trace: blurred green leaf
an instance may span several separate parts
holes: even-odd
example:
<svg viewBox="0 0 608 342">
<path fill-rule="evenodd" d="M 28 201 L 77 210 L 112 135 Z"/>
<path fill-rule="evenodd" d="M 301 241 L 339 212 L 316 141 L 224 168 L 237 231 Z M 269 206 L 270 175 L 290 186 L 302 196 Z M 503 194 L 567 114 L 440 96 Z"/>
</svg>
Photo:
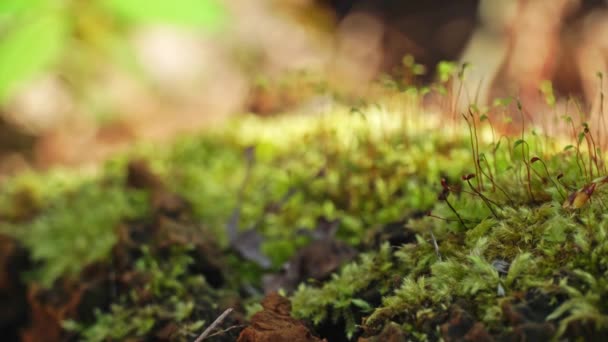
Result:
<svg viewBox="0 0 608 342">
<path fill-rule="evenodd" d="M 67 37 L 67 23 L 64 17 L 59 11 L 51 14 L 37 17 L 18 26 L 8 32 L 0 41 L 0 103 L 5 102 L 19 83 L 28 79 L 55 63 L 60 56 Z"/>
<path fill-rule="evenodd" d="M 48 0 L 2 0 L 0 3 L 0 17 L 6 15 L 11 15 L 18 14 L 23 11 L 27 9 L 27 10 L 31 10 L 36 7 L 40 5 L 48 2 Z"/>
<path fill-rule="evenodd" d="M 498 107 L 505 107 L 512 103 L 513 99 L 514 98 L 508 97 L 504 97 L 506 98 L 498 98 L 494 99 L 493 104 L 493 106 Z"/>
<path fill-rule="evenodd" d="M 225 14 L 224 8 L 219 3 L 214 0 L 174 0 L 170 1 L 162 0 L 104 0 L 103 3 L 114 13 L 136 23 L 168 23 L 189 26 L 200 26 L 214 29 L 219 27 L 223 21 Z"/>
<path fill-rule="evenodd" d="M 524 143 L 525 141 L 521 139 L 519 139 L 515 141 L 513 147 L 514 148 L 515 148 Z"/>
<path fill-rule="evenodd" d="M 412 73 L 415 75 L 420 76 L 426 74 L 426 68 L 424 65 L 420 64 L 414 64 L 412 68 Z"/>
<path fill-rule="evenodd" d="M 548 105 L 550 106 L 554 106 L 556 102 L 556 98 L 554 92 L 552 82 L 548 80 L 543 80 L 545 81 L 542 81 L 539 88 L 540 88 L 541 93 L 545 96 L 545 100 Z"/>
<path fill-rule="evenodd" d="M 363 312 L 369 312 L 374 309 L 372 307 L 367 301 L 357 298 L 353 298 L 351 301 L 352 304 L 361 309 L 362 309 Z"/>
<path fill-rule="evenodd" d="M 410 68 L 415 64 L 415 61 L 413 56 L 409 54 L 408 54 L 404 56 L 402 60 L 402 64 L 407 67 Z"/>
<path fill-rule="evenodd" d="M 439 78 L 440 82 L 444 83 L 448 81 L 456 69 L 457 67 L 456 63 L 447 61 L 440 61 L 436 68 L 437 70 L 437 74 Z"/>
</svg>

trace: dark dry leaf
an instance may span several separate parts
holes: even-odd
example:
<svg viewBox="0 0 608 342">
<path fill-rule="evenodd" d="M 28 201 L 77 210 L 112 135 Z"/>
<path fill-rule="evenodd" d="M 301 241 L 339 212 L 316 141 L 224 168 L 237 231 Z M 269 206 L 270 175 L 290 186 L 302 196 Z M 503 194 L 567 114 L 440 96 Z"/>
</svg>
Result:
<svg viewBox="0 0 608 342">
<path fill-rule="evenodd" d="M 300 282 L 310 279 L 321 281 L 326 279 L 344 263 L 353 259 L 356 253 L 351 247 L 344 243 L 336 240 L 324 241 L 326 240 L 317 240 L 302 249 L 284 265 L 280 273 L 271 275 L 267 275 L 263 277 L 264 290 L 267 293 L 282 289 L 288 292 L 292 292 Z"/>
<path fill-rule="evenodd" d="M 271 293 L 262 301 L 263 311 L 257 313 L 253 316 L 249 327 L 242 331 L 237 341 L 240 342 L 273 342 L 278 341 L 301 342 L 318 342 L 325 341 L 314 336 L 302 322 L 291 317 L 291 305 L 288 299 L 275 293 Z"/>
</svg>

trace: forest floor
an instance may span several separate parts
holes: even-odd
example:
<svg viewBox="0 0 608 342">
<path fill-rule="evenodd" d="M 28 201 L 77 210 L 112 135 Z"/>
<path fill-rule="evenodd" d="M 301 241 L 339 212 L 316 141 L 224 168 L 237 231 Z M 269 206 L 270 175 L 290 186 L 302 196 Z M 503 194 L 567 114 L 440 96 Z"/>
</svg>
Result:
<svg viewBox="0 0 608 342">
<path fill-rule="evenodd" d="M 551 138 L 538 131 L 526 130 L 514 137 L 499 136 L 488 116 L 476 109 L 453 123 L 432 114 L 422 116 L 411 95 L 401 94 L 378 104 L 352 108 L 334 104 L 321 115 L 302 114 L 268 119 L 243 116 L 199 135 L 185 136 L 168 145 L 141 144 L 107 161 L 101 169 L 88 173 L 57 169 L 45 172 L 24 172 L 4 182 L 0 191 L 0 335 L 8 340 L 43 341 L 177 340 L 258 341 L 429 341 L 442 339 L 446 341 L 601 340 L 608 337 L 608 222 L 605 203 L 606 165 L 592 132 L 583 125 L 570 141 Z"/>
</svg>

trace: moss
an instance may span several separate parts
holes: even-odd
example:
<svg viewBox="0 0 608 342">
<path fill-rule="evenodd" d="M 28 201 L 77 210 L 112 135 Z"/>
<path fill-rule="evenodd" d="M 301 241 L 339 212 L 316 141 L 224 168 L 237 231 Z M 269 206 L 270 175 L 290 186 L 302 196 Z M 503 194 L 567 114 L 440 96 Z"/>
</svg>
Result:
<svg viewBox="0 0 608 342">
<path fill-rule="evenodd" d="M 361 309 L 366 310 L 371 309 L 370 303 L 359 297 L 373 285 L 375 290 L 383 295 L 392 279 L 385 276 L 394 266 L 390 257 L 390 247 L 385 243 L 377 253 L 365 254 L 361 256 L 359 262 L 345 266 L 339 275 L 334 276 L 332 280 L 319 288 L 301 286 L 292 298 L 293 310 L 297 317 L 312 319 L 313 323 L 318 324 L 329 318 L 335 325 L 341 319 L 345 320 L 347 336 L 352 336 L 355 331 L 357 322 L 355 318 L 355 313 L 359 313 Z"/>
<path fill-rule="evenodd" d="M 92 341 L 123 340 L 127 338 L 145 338 L 153 328 L 170 331 L 166 334 L 173 340 L 188 341 L 192 335 L 197 334 L 204 325 L 210 321 L 212 317 L 200 314 L 210 308 L 217 309 L 217 297 L 210 289 L 203 276 L 188 274 L 188 268 L 194 263 L 193 259 L 187 256 L 182 248 L 175 248 L 170 251 L 170 255 L 164 260 L 160 260 L 150 252 L 147 246 L 142 246 L 143 254 L 135 263 L 135 270 L 148 278 L 146 283 L 141 287 L 135 287 L 126 294 L 117 299 L 106 313 L 96 309 L 94 322 L 87 324 L 70 320 L 63 323 L 64 327 L 70 331 L 78 333 L 83 340 Z"/>
<path fill-rule="evenodd" d="M 568 153 L 548 153 L 541 151 L 538 142 L 525 146 L 535 145 L 535 150 L 524 155 L 517 153 L 517 147 L 523 144 L 515 140 L 513 147 L 493 151 L 491 177 L 485 176 L 481 183 L 470 185 L 465 182 L 445 186 L 446 200 L 434 203 L 431 217 L 411 221 L 408 226 L 418 233 L 418 244 L 407 244 L 394 254 L 405 264 L 387 269 L 384 279 L 399 277 L 403 279 L 400 285 L 384 290 L 382 302 L 368 317 L 362 320 L 360 333 L 380 332 L 384 326 L 392 322 L 400 323 L 413 339 L 437 338 L 438 330 L 428 327 L 446 320 L 441 315 L 451 306 L 464 299 L 470 304 L 471 314 L 495 334 L 504 335 L 511 333 L 511 328 L 504 326 L 504 304 L 533 289 L 540 289 L 556 302 L 562 302 L 552 314 L 547 314 L 542 318 L 550 321 L 558 320 L 557 336 L 580 334 L 581 324 L 598 336 L 605 332 L 605 320 L 606 308 L 590 295 L 602 296 L 603 289 L 590 290 L 583 284 L 575 290 L 566 286 L 569 272 L 585 274 L 587 284 L 595 284 L 606 275 L 606 268 L 593 266 L 587 239 L 601 238 L 604 224 L 602 192 L 594 194 L 596 198 L 574 211 L 562 209 L 562 202 L 568 189 L 555 181 L 560 173 L 561 181 L 579 188 L 591 179 L 578 169 L 577 164 L 586 164 L 588 172 L 592 163 Z M 336 286 L 348 281 L 352 275 L 342 274 L 317 289 L 313 285 L 300 287 L 293 300 L 304 303 L 293 308 L 297 316 L 310 319 L 316 323 L 327 314 L 336 311 L 328 302 L 354 292 L 347 286 Z M 544 168 L 532 164 L 538 161 L 529 157 L 532 153 L 549 157 Z M 365 269 L 364 264 L 356 262 L 344 269 Z M 354 325 L 347 325 L 347 336 L 352 336 Z M 335 287 L 344 289 L 343 293 L 336 294 Z M 431 242 L 437 240 L 438 249 L 433 248 Z M 461 168 L 458 172 L 466 174 L 467 169 Z M 593 272 L 577 270 L 578 266 Z M 312 297 L 324 299 L 305 300 Z M 457 164 L 451 163 L 452 171 Z M 528 171 L 532 176 L 525 178 Z"/>
<path fill-rule="evenodd" d="M 551 303 L 551 312 L 543 312 L 540 319 L 556 327 L 554 334 L 568 338 L 583 330 L 597 335 L 607 332 L 605 275 L 608 269 L 608 221 L 605 214 L 604 180 L 593 180 L 602 174 L 580 144 L 559 152 L 556 142 L 533 134 L 524 139 L 491 139 L 484 124 L 469 135 L 444 136 L 424 127 L 422 120 L 417 131 L 410 117 L 391 113 L 391 109 L 373 106 L 354 112 L 338 107 L 330 117 L 284 117 L 273 123 L 246 117 L 200 137 L 186 137 L 168 147 L 139 146 L 129 155 L 112 160 L 98 176 L 62 177 L 27 175 L 10 181 L 2 190 L 2 227 L 25 243 L 35 262 L 32 281 L 49 286 L 58 279 L 77 278 L 90 264 L 111 264 L 111 251 L 119 239 L 121 224 L 153 226 L 168 215 L 175 228 L 185 225 L 223 247 L 231 270 L 222 289 L 213 288 L 193 270 L 188 239 L 183 249 L 173 249 L 170 256 L 144 250 L 134 261 L 137 271 L 148 275 L 142 286 L 153 294 L 143 310 L 134 309 L 142 300 L 137 293 L 116 297 L 109 308 L 99 311 L 92 322 L 67 323 L 85 339 L 135 337 L 146 338 L 161 321 L 177 322 L 184 330 L 182 337 L 199 329 L 214 316 L 193 315 L 194 308 L 214 300 L 222 292 L 257 287 L 263 270 L 231 251 L 225 228 L 233 210 L 239 206 L 238 229 L 255 228 L 263 238 L 262 251 L 273 261 L 272 270 L 276 270 L 311 239 L 301 232 L 315 229 L 319 218 L 341 221 L 337 237 L 364 252 L 326 281 L 303 282 L 292 296 L 294 316 L 310 321 L 315 327 L 343 324 L 345 337 L 372 336 L 388 326 L 399 326 L 410 340 L 434 340 L 446 334 L 452 321 L 447 313 L 463 310 L 493 336 L 506 336 L 519 330 L 517 324 L 508 320 L 511 307 L 528 304 L 527 294 L 541 292 Z M 190 205 L 188 222 L 158 211 L 152 192 L 125 187 L 126 162 L 134 156 L 148 160 L 168 188 Z M 376 230 L 399 221 L 416 239 L 400 246 L 369 243 Z M 254 145 L 255 161 L 248 170 L 244 151 Z M 575 206 L 565 198 L 572 193 L 578 200 Z M 592 183 L 595 191 L 585 198 Z"/>
<path fill-rule="evenodd" d="M 122 185 L 113 180 L 82 181 L 83 182 L 73 189 L 69 188 L 54 195 L 51 199 L 38 199 L 36 204 L 31 204 L 40 208 L 35 216 L 25 222 L 7 224 L 4 229 L 20 238 L 29 251 L 33 262 L 40 266 L 27 276 L 45 286 L 50 286 L 61 276 L 76 277 L 86 265 L 108 258 L 111 250 L 117 241 L 116 229 L 121 221 L 146 216 L 149 206 L 146 194 L 134 191 L 125 191 Z M 23 196 L 21 192 L 16 196 Z"/>
</svg>

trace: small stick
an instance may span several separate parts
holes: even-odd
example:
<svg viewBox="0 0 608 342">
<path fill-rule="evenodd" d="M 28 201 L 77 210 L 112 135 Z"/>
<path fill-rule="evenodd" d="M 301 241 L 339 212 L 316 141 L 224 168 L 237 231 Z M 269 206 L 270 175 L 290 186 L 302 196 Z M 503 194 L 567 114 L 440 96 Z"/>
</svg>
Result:
<svg viewBox="0 0 608 342">
<path fill-rule="evenodd" d="M 202 333 L 194 342 L 201 342 L 210 334 L 212 330 L 216 328 L 216 326 L 220 324 L 233 310 L 233 308 L 228 308 L 211 324 L 205 329 Z"/>
<path fill-rule="evenodd" d="M 246 327 L 246 325 L 234 325 L 236 326 L 232 326 L 223 330 L 218 331 L 208 336 L 209 338 L 223 334 L 224 334 L 232 330 Z"/>
<path fill-rule="evenodd" d="M 441 262 L 442 260 L 441 254 L 440 253 L 438 244 L 436 239 L 431 229 L 430 232 L 435 251 L 439 261 Z"/>
</svg>

